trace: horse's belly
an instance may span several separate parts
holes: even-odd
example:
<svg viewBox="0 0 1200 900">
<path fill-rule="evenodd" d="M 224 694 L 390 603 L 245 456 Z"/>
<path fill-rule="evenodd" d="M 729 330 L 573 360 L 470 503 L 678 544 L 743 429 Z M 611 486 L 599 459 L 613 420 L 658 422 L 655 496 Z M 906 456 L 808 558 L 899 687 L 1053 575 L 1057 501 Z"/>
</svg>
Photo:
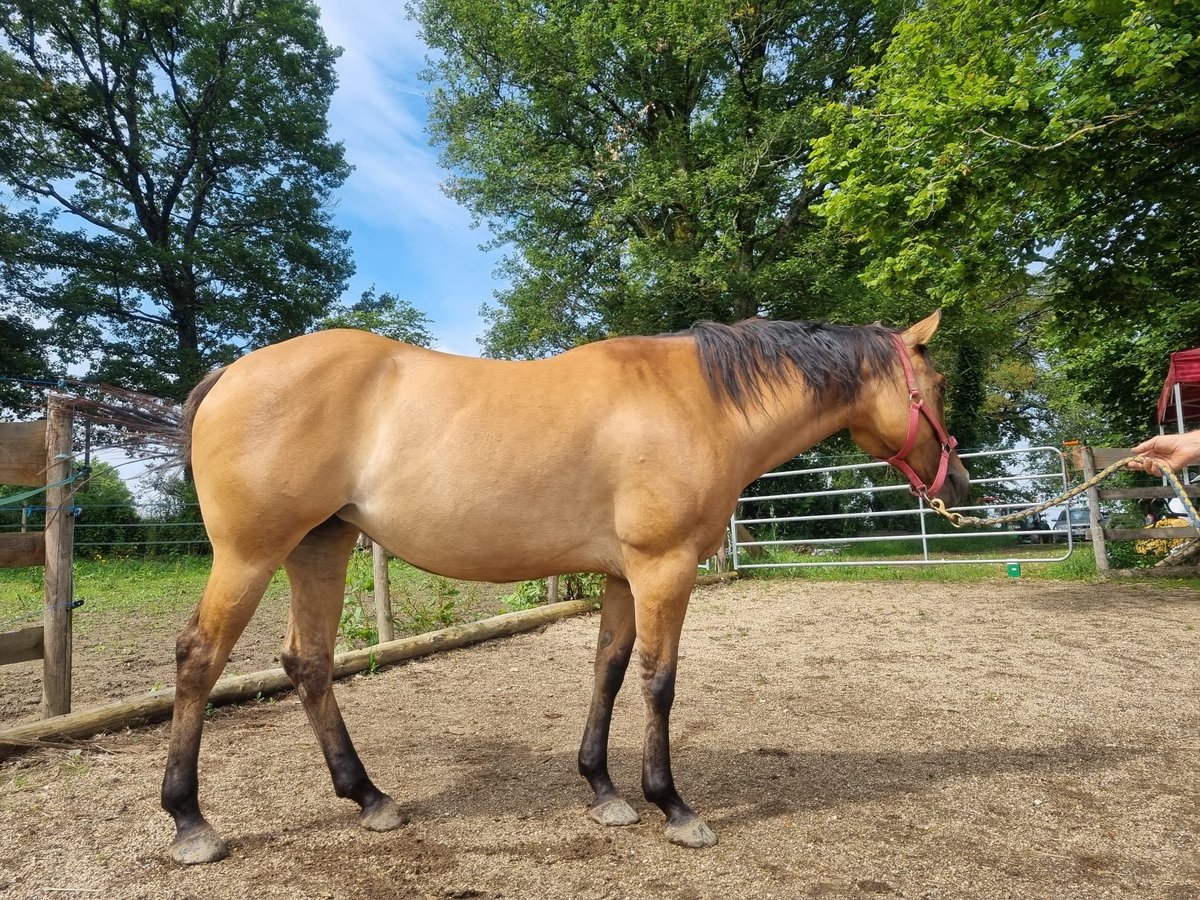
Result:
<svg viewBox="0 0 1200 900">
<path fill-rule="evenodd" d="M 617 552 L 612 537 L 596 524 L 587 522 L 586 512 L 571 519 L 532 509 L 508 510 L 501 512 L 478 509 L 465 502 L 461 510 L 441 510 L 436 505 L 412 503 L 406 509 L 376 510 L 369 506 L 347 509 L 340 514 L 387 548 L 392 554 L 421 569 L 456 579 L 501 582 L 525 580 L 574 571 L 614 572 Z"/>
</svg>

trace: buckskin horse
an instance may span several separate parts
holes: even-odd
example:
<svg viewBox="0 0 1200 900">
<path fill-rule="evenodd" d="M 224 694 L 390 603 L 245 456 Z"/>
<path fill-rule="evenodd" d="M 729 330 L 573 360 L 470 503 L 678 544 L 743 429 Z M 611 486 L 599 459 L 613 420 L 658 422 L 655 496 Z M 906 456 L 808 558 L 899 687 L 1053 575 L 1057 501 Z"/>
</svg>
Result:
<svg viewBox="0 0 1200 900">
<path fill-rule="evenodd" d="M 327 761 L 337 795 L 358 802 L 366 829 L 387 831 L 405 823 L 397 803 L 372 783 L 352 743 L 332 691 L 331 668 L 348 560 L 360 530 L 411 565 L 452 578 L 508 582 L 580 570 L 607 574 L 594 669 L 594 689 L 579 754 L 579 770 L 594 791 L 589 816 L 603 825 L 631 825 L 639 816 L 616 790 L 608 772 L 608 739 L 613 704 L 636 646 L 646 713 L 642 791 L 666 816 L 666 838 L 687 847 L 711 846 L 716 834 L 682 799 L 672 779 L 668 737 L 680 633 L 698 565 L 719 547 L 740 492 L 755 478 L 844 428 L 867 454 L 886 459 L 907 474 L 915 491 L 955 506 L 965 495 L 970 479 L 942 425 L 944 378 L 933 370 L 926 348 L 941 321 L 937 312 L 906 330 L 753 319 L 733 325 L 703 323 L 679 334 L 609 339 L 538 361 L 499 361 L 451 356 L 349 329 L 315 333 L 257 350 L 207 377 L 189 396 L 183 415 L 183 461 L 190 466 L 213 550 L 211 575 L 194 616 L 178 640 L 176 700 L 161 798 L 177 829 L 170 856 L 183 864 L 218 860 L 228 848 L 199 810 L 197 765 L 207 697 L 273 575 L 282 564 L 291 584 L 290 614 L 281 656 Z"/>
</svg>

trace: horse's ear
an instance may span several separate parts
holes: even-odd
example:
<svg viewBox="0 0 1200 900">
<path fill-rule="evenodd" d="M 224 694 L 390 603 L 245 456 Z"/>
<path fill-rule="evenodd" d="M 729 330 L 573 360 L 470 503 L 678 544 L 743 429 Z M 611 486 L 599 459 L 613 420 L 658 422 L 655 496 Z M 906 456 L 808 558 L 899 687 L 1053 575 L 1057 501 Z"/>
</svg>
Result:
<svg viewBox="0 0 1200 900">
<path fill-rule="evenodd" d="M 940 307 L 927 317 L 909 327 L 903 334 L 903 338 L 907 346 L 914 347 L 929 344 L 939 327 L 941 316 Z"/>
</svg>

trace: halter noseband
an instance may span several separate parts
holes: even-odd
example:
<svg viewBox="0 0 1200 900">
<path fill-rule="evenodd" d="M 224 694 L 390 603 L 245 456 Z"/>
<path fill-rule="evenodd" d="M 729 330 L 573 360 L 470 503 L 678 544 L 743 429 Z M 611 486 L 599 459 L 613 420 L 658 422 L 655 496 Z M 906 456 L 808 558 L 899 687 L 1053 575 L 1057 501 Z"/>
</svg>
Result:
<svg viewBox="0 0 1200 900">
<path fill-rule="evenodd" d="M 890 337 L 898 352 L 907 382 L 910 401 L 909 423 L 907 436 L 901 449 L 885 461 L 905 474 L 910 483 L 913 494 L 928 499 L 939 491 L 946 479 L 950 454 L 957 446 L 957 440 L 948 434 L 940 421 L 930 413 L 924 402 L 917 384 L 913 367 L 907 350 L 899 334 L 892 332 Z M 941 453 L 937 472 L 932 484 L 926 486 L 906 460 L 915 445 L 921 415 L 928 421 L 941 445 Z"/>
</svg>

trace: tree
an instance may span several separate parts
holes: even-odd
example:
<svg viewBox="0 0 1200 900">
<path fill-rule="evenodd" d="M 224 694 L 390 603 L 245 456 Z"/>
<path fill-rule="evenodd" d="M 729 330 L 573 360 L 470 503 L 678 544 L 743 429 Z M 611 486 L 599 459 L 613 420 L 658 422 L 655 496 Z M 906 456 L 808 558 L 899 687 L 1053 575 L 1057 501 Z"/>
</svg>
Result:
<svg viewBox="0 0 1200 900">
<path fill-rule="evenodd" d="M 855 276 L 862 265 L 853 247 L 812 213 L 825 187 L 807 172 L 811 142 L 826 129 L 815 113 L 830 99 L 844 96 L 852 67 L 873 61 L 902 4 L 864 0 L 779 1 L 756 4 L 691 0 L 667 4 L 642 0 L 553 0 L 547 3 L 493 3 L 482 0 L 414 0 L 425 39 L 442 54 L 432 64 L 431 129 L 451 170 L 450 192 L 516 250 L 504 263 L 511 285 L 485 313 L 491 324 L 484 351 L 495 356 L 538 356 L 612 333 L 652 333 L 687 327 L 700 318 L 727 321 L 761 313 L 796 318 L 876 319 L 881 298 L 868 295 Z"/>
<path fill-rule="evenodd" d="M 47 364 L 41 343 L 43 337 L 40 331 L 20 316 L 12 314 L 0 314 L 0 357 L 3 361 L 4 370 L 0 376 L 0 410 L 10 410 L 23 417 L 31 410 L 40 411 L 39 396 L 21 379 L 39 379 L 47 377 Z"/>
<path fill-rule="evenodd" d="M 28 303 L 20 298 L 26 291 L 27 283 L 21 262 L 25 249 L 19 236 L 0 229 L 0 362 L 0 411 L 6 416 L 26 417 L 31 409 L 40 409 L 40 394 L 22 380 L 26 379 L 43 380 L 48 378 L 50 367 L 46 346 L 47 336 L 44 329 L 37 327 Z"/>
<path fill-rule="evenodd" d="M 21 267 L 27 299 L 52 319 L 57 340 L 90 356 L 93 376 L 178 399 L 209 369 L 249 347 L 304 332 L 342 290 L 352 269 L 344 232 L 333 227 L 325 202 L 348 174 L 341 146 L 327 140 L 327 106 L 335 84 L 334 51 L 318 26 L 316 6 L 305 0 L 79 0 L 0 0 L 0 180 L 10 195 L 0 199 L 0 233 L 8 236 L 0 262 Z"/>
<path fill-rule="evenodd" d="M 872 286 L 901 294 L 920 294 L 965 307 L 968 316 L 1009 308 L 1014 326 L 1010 341 L 1041 337 L 1042 366 L 1066 367 L 1075 391 L 1056 385 L 1052 395 L 1074 408 L 1089 407 L 1110 439 L 1132 439 L 1147 428 L 1170 351 L 1200 343 L 1200 42 L 1196 40 L 1200 9 L 1195 0 L 1073 0 L 1052 4 L 1026 0 L 1000 4 L 974 0 L 919 4 L 898 26 L 882 60 L 854 74 L 855 102 L 826 108 L 831 134 L 817 140 L 813 163 L 820 177 L 839 186 L 822 204 L 826 216 L 864 242 L 868 252 L 867 280 Z"/>
<path fill-rule="evenodd" d="M 80 510 L 76 523 L 75 542 L 83 552 L 94 554 L 108 553 L 115 550 L 130 551 L 129 544 L 137 544 L 143 538 L 138 527 L 141 521 L 130 490 L 114 466 L 103 462 L 94 462 L 87 477 L 73 495 L 73 500 Z"/>
<path fill-rule="evenodd" d="M 388 292 L 377 295 L 373 286 L 362 293 L 360 300 L 349 306 L 341 306 L 317 323 L 317 329 L 348 328 L 366 330 L 415 345 L 429 347 L 433 342 L 433 337 L 429 329 L 432 323 L 425 313 L 417 309 L 408 301 Z"/>
</svg>

